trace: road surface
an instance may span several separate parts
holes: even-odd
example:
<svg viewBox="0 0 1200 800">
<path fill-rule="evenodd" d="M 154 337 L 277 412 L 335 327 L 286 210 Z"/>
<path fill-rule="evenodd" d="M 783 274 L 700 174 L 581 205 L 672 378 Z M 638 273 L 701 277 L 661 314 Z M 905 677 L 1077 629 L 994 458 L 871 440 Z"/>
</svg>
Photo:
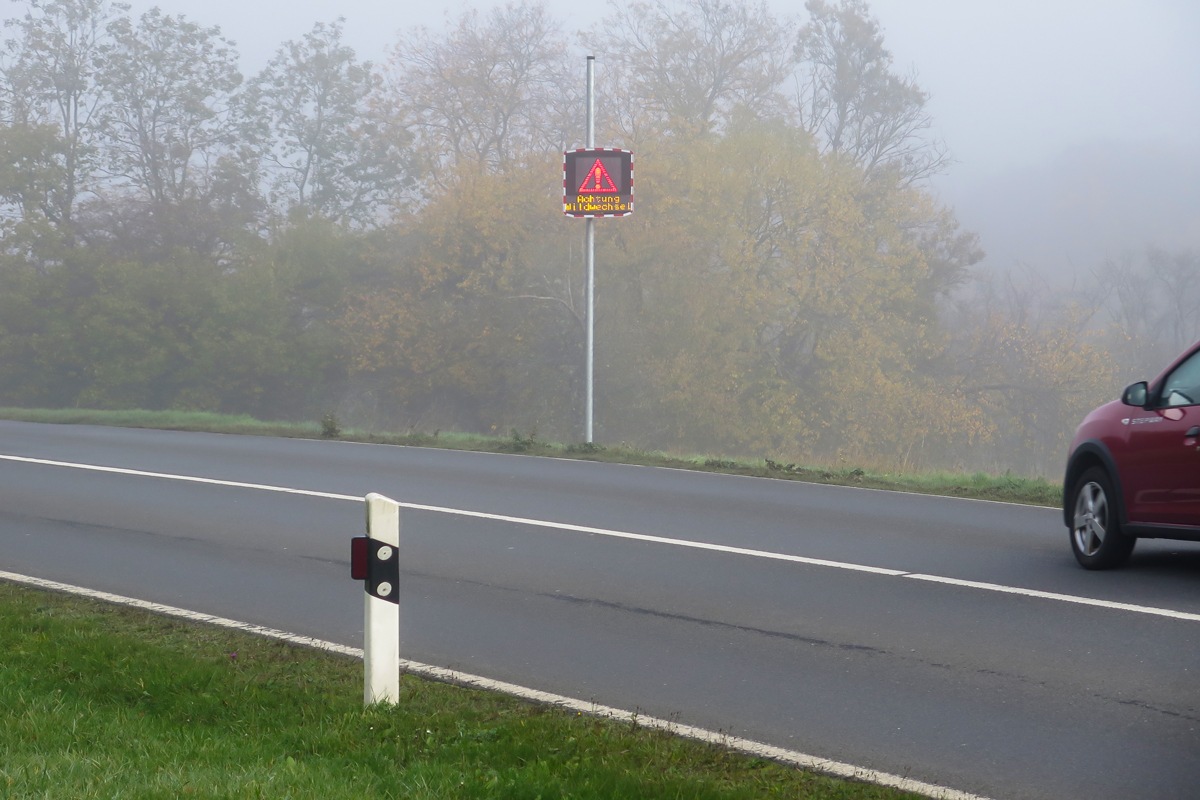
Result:
<svg viewBox="0 0 1200 800">
<path fill-rule="evenodd" d="M 336 442 L 0 422 L 0 569 L 250 622 L 354 646 L 362 646 L 362 587 L 349 578 L 349 539 L 364 529 L 363 495 L 373 492 L 432 509 L 402 511 L 401 648 L 405 658 L 665 718 L 994 798 L 1180 798 L 1200 796 L 1200 548 L 1175 542 L 1141 542 L 1126 570 L 1091 574 L 1075 566 L 1057 510 L 965 500 L 630 466 Z"/>
</svg>

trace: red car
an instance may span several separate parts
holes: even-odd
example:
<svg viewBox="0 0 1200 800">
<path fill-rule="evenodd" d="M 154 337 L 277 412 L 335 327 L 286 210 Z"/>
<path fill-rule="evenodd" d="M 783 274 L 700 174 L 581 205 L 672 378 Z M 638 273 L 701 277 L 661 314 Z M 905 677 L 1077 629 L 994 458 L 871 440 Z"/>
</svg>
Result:
<svg viewBox="0 0 1200 800">
<path fill-rule="evenodd" d="M 1088 414 L 1078 428 L 1071 444 L 1064 481 L 1063 518 L 1070 532 L 1071 547 L 1078 562 L 1087 569 L 1104 569 L 1119 566 L 1127 560 L 1139 538 L 1164 538 L 1200 541 L 1200 342 L 1196 343 L 1153 380 L 1135 383 L 1126 388 L 1120 400 L 1111 401 Z"/>
</svg>

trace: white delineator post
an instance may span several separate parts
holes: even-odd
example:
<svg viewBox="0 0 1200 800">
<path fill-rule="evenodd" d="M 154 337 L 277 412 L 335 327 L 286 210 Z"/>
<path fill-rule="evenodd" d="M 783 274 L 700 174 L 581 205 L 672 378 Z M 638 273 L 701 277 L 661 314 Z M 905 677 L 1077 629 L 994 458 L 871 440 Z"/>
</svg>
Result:
<svg viewBox="0 0 1200 800">
<path fill-rule="evenodd" d="M 364 706 L 380 703 L 397 703 L 399 699 L 399 616 L 398 587 L 399 505 L 385 496 L 373 493 L 366 496 L 368 555 L 369 566 L 364 595 Z"/>
</svg>

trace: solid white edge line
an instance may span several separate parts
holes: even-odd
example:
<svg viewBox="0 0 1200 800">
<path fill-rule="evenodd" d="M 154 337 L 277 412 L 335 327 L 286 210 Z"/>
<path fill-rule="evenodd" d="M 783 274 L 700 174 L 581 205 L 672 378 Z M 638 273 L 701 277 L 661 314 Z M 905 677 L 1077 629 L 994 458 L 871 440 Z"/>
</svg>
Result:
<svg viewBox="0 0 1200 800">
<path fill-rule="evenodd" d="M 428 679 L 510 695 L 526 701 L 549 705 L 591 716 L 606 718 L 699 741 L 831 776 L 864 782 L 922 795 L 937 800 L 989 800 L 982 796 L 790 750 L 747 739 L 644 715 L 617 708 L 546 692 L 432 665 L 400 659 L 399 670 Z M 364 650 L 267 627 L 35 577 L 0 570 L 0 580 L 84 597 L 201 623 L 214 625 L 302 646 L 362 659 Z"/>
</svg>

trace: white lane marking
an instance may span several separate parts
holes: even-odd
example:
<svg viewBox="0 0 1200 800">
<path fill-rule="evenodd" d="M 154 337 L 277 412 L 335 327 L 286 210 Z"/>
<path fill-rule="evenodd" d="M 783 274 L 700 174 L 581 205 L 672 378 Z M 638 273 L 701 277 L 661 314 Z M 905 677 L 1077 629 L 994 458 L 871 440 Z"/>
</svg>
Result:
<svg viewBox="0 0 1200 800">
<path fill-rule="evenodd" d="M 1200 614 L 1161 608 L 1145 606 L 1021 588 L 989 583 L 929 575 L 909 573 L 901 576 L 905 578 L 962 587 L 1069 603 L 1171 618 L 1186 621 L 1200 621 Z"/>
<path fill-rule="evenodd" d="M 905 571 L 800 556 L 724 545 L 606 529 L 503 515 L 408 503 L 400 503 L 401 507 L 415 510 L 458 515 L 573 532 L 695 549 L 774 560 L 898 577 L 905 575 Z"/>
<path fill-rule="evenodd" d="M 847 779 L 867 782 L 940 800 L 988 800 L 981 796 L 758 742 L 625 710 L 401 658 L 399 670 L 429 679 L 501 693 L 533 702 L 556 706 L 567 710 L 661 731 L 791 765 L 799 768 Z M 63 592 L 197 622 L 216 625 L 265 637 L 362 659 L 364 650 L 275 629 L 147 601 L 0 570 L 0 579 L 47 590 Z"/>
<path fill-rule="evenodd" d="M 453 515 L 589 534 L 741 555 L 892 576 L 904 575 L 904 571 L 867 566 L 743 548 L 577 525 L 422 504 L 399 502 L 399 506 L 406 509 Z M 294 494 L 329 499 L 363 502 L 363 497 L 251 483 L 75 463 L 6 455 L 0 455 L 2 460 L 133 476 L 166 479 L 221 486 Z"/>
<path fill-rule="evenodd" d="M 1189 621 L 1200 621 L 1200 614 L 1167 609 L 946 577 L 913 573 L 907 571 L 716 544 L 519 517 L 420 504 L 400 502 L 402 508 L 616 538 L 786 562 L 916 580 L 981 590 Z M 358 502 L 364 502 L 364 497 L 267 485 L 102 466 L 7 455 L 0 455 L 0 460 L 143 477 L 155 478 Z"/>
<path fill-rule="evenodd" d="M 330 499 L 364 502 L 364 497 L 249 483 L 237 482 L 216 479 L 103 466 L 8 455 L 0 455 L 0 460 L 33 464 L 140 477 L 156 478 L 236 488 L 242 488 L 302 495 Z"/>
</svg>

